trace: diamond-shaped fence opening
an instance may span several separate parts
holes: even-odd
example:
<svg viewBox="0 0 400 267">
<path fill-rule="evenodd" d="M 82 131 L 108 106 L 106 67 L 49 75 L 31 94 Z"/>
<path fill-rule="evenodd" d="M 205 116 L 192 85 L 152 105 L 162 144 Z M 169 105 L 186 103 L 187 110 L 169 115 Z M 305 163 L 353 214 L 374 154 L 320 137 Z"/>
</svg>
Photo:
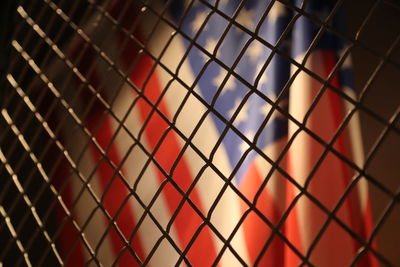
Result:
<svg viewBox="0 0 400 267">
<path fill-rule="evenodd" d="M 400 70 L 400 32 L 399 27 L 400 3 L 394 0 L 364 1 L 335 0 L 325 1 L 270 0 L 266 1 L 188 0 L 82 0 L 76 1 L 56 0 L 20 1 L 1 2 L 0 67 L 1 71 L 0 158 L 0 265 L 5 266 L 182 266 L 400 266 L 399 247 L 400 238 L 399 223 L 400 94 L 397 87 Z"/>
</svg>

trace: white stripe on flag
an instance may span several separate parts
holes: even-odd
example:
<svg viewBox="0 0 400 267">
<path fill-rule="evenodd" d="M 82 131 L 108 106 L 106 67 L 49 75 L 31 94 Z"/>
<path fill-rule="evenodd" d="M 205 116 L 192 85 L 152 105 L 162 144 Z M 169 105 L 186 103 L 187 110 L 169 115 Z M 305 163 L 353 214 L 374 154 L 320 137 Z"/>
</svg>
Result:
<svg viewBox="0 0 400 267">
<path fill-rule="evenodd" d="M 344 192 L 347 186 L 345 174 L 343 173 L 344 163 L 331 153 L 328 153 L 312 179 L 307 190 L 317 198 L 326 207 L 331 210 Z M 341 266 L 348 265 L 354 256 L 354 240 L 339 226 L 335 222 L 331 223 L 311 255 L 311 261 L 318 266 Z M 294 140 L 289 152 L 290 157 L 289 172 L 302 187 L 306 183 L 306 179 L 322 154 L 325 148 L 305 132 L 301 131 Z M 299 121 L 303 121 L 322 84 L 318 82 L 306 73 L 301 71 L 292 85 L 290 93 L 289 106 L 289 113 Z M 299 229 L 302 244 L 296 244 L 301 251 L 306 252 L 327 218 L 320 209 L 307 198 L 303 196 L 298 202 L 296 206 Z M 339 114 L 334 114 L 332 98 L 327 90 L 317 103 L 306 124 L 307 128 L 314 132 L 326 142 L 330 141 L 337 129 L 334 120 L 342 120 Z M 312 53 L 305 66 L 321 77 L 327 77 L 329 73 L 325 55 L 320 51 Z M 345 201 L 336 215 L 346 224 L 351 225 L 349 202 Z M 289 139 L 299 128 L 293 122 L 289 122 Z"/>
<path fill-rule="evenodd" d="M 364 150 L 362 142 L 362 137 L 360 125 L 361 125 L 359 113 L 355 112 L 348 125 L 348 132 L 350 136 L 351 142 L 350 141 L 353 162 L 360 168 L 363 168 L 364 162 Z M 367 179 L 363 178 L 358 182 L 357 186 L 359 193 L 360 202 L 362 211 L 366 213 L 367 207 L 369 200 L 369 195 L 368 184 Z M 351 88 L 344 88 L 343 91 L 354 100 L 358 100 L 355 93 Z M 345 107 L 347 111 L 351 111 L 355 107 L 349 101 L 345 101 Z"/>
</svg>

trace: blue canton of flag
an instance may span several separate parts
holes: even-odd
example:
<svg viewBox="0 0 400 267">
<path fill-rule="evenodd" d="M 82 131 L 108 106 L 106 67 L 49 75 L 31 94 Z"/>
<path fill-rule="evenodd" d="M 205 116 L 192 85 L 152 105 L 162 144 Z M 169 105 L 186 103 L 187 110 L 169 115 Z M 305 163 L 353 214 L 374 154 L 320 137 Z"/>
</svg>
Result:
<svg viewBox="0 0 400 267">
<path fill-rule="evenodd" d="M 270 48 L 276 45 L 288 23 L 289 12 L 285 6 L 279 2 L 271 3 L 260 1 L 245 1 L 244 5 L 235 16 L 235 24 L 229 24 L 228 20 L 216 12 L 210 12 L 209 8 L 200 3 L 195 3 L 189 12 L 181 29 L 190 36 L 197 37 L 196 41 L 213 56 L 210 57 L 198 49 L 193 49 L 189 54 L 189 60 L 195 73 L 200 73 L 204 67 L 204 72 L 198 82 L 198 87 L 205 100 L 228 121 L 237 113 L 232 125 L 247 137 L 249 142 L 253 142 L 256 133 L 259 133 L 255 144 L 258 148 L 263 149 L 279 139 L 287 135 L 287 120 L 280 112 L 273 110 L 272 103 L 278 101 L 282 109 L 287 109 L 287 99 L 285 95 L 278 97 L 289 77 L 289 63 Z M 230 129 L 224 138 L 223 143 L 226 148 L 232 168 L 236 166 L 245 151 L 249 149 L 249 144 Z M 219 1 L 218 10 L 227 15 L 234 16 L 235 10 L 239 7 L 240 1 Z M 257 153 L 250 153 L 235 176 L 236 183 L 240 184 L 246 171 Z M 227 128 L 226 124 L 214 115 L 214 121 L 221 135 Z M 288 40 L 283 40 L 277 48 L 282 53 L 288 53 Z M 270 9 L 267 17 L 262 17 L 268 7 Z M 262 124 L 269 114 L 269 119 L 265 125 Z M 234 76 L 233 72 L 228 73 L 229 68 L 233 68 Z M 257 36 L 253 35 L 257 29 Z"/>
</svg>

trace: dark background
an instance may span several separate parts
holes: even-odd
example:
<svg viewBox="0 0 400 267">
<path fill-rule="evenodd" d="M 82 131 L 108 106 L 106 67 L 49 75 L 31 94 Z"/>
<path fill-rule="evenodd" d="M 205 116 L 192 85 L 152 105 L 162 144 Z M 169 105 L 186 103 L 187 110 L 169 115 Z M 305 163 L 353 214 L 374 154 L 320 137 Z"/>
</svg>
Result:
<svg viewBox="0 0 400 267">
<path fill-rule="evenodd" d="M 368 21 L 365 25 L 364 31 L 359 34 L 359 44 L 370 49 L 370 51 L 358 45 L 352 53 L 355 81 L 357 91 L 361 92 L 369 81 L 381 60 L 377 55 L 386 54 L 389 48 L 400 35 L 400 1 L 351 0 L 346 2 L 344 6 L 348 23 L 348 30 L 350 35 L 354 35 L 360 27 L 363 21 L 375 3 L 380 2 Z M 396 45 L 392 54 L 387 57 L 391 62 L 384 64 L 381 70 L 371 84 L 362 102 L 367 107 L 389 121 L 400 106 L 400 45 Z M 365 170 L 394 193 L 399 194 L 400 182 L 400 134 L 390 131 Z M 377 234 L 377 244 L 380 252 L 395 266 L 400 266 L 400 202 L 399 200 L 383 223 Z M 361 123 L 365 152 L 368 153 L 385 127 L 383 123 L 379 122 L 365 112 L 361 112 Z M 370 189 L 375 223 L 379 220 L 392 200 L 375 186 L 370 184 Z M 394 125 L 400 126 L 398 118 Z"/>
</svg>

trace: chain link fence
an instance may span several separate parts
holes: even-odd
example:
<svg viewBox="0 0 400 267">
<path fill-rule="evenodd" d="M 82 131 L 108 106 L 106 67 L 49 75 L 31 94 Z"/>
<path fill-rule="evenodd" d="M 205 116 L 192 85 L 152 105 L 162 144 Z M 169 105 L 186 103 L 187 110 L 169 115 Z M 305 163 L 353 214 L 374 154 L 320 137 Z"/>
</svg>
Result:
<svg viewBox="0 0 400 267">
<path fill-rule="evenodd" d="M 315 1 L 222 1 L 188 1 L 40 0 L 4 5 L 10 12 L 4 28 L 12 37 L 4 42 L 7 67 L 3 82 L 0 143 L 1 176 L 0 197 L 0 262 L 5 266 L 81 266 L 181 265 L 342 266 L 400 266 L 399 247 L 400 238 L 399 223 L 400 94 L 398 88 L 400 68 L 399 27 L 400 3 L 396 1 L 333 1 L 327 9 L 308 9 Z M 307 92 L 291 89 L 301 83 L 299 77 L 316 85 L 316 92 L 306 106 L 304 121 L 293 107 Z M 329 117 L 322 107 L 328 96 L 331 102 L 342 101 L 349 107 L 342 115 L 337 115 L 333 130 L 329 130 Z M 316 29 L 301 55 L 295 53 L 300 41 L 308 38 L 308 31 L 295 35 L 302 19 Z M 325 49 L 319 56 L 328 58 L 332 42 L 338 42 L 331 66 L 325 74 L 317 61 L 316 50 Z M 321 178 L 336 172 L 338 167 L 350 176 L 339 189 Z M 303 138 L 312 147 L 319 147 L 310 160 L 295 151 L 309 149 L 297 143 Z M 362 151 L 360 157 L 352 157 L 348 151 L 356 143 Z M 241 45 L 233 46 L 231 36 L 247 35 Z M 352 76 L 354 91 L 348 90 L 344 77 Z M 345 259 L 338 265 L 328 263 L 332 256 Z M 296 168 L 310 164 L 305 178 Z M 361 122 L 361 136 L 352 127 Z M 357 219 L 357 213 L 365 207 L 368 212 Z M 261 102 L 263 109 L 260 120 L 256 114 Z M 234 99 L 223 96 L 241 90 Z M 253 121 L 257 121 L 251 134 L 247 130 Z M 347 69 L 350 57 L 353 61 L 351 74 Z M 245 182 L 259 176 L 260 182 Z M 279 70 L 288 65 L 286 75 Z M 276 90 L 261 89 L 265 84 Z M 336 196 L 330 201 L 325 194 Z M 359 197 L 364 204 L 356 205 Z"/>
</svg>

